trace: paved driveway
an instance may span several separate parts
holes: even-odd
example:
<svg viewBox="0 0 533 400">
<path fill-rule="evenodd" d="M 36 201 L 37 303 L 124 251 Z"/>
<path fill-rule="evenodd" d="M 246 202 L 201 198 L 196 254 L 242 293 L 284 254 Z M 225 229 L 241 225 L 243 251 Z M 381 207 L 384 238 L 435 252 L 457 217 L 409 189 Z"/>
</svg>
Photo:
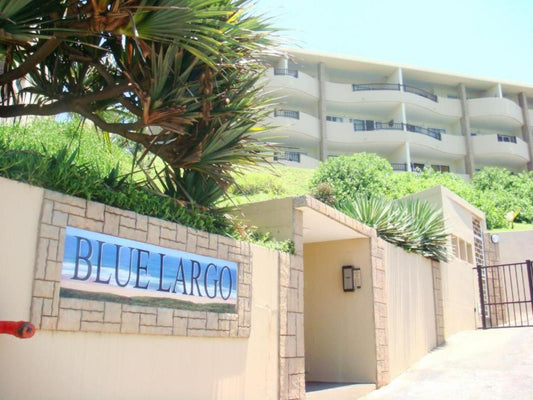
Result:
<svg viewBox="0 0 533 400">
<path fill-rule="evenodd" d="M 502 329 L 469 331 L 461 332 L 452 336 L 445 345 L 434 350 L 388 385 L 364 397 L 363 400 L 388 399 L 400 400 L 405 399 L 453 400 L 472 399 L 488 400 L 495 399 L 509 400 L 514 399 L 533 400 L 533 328 L 506 328 Z"/>
</svg>

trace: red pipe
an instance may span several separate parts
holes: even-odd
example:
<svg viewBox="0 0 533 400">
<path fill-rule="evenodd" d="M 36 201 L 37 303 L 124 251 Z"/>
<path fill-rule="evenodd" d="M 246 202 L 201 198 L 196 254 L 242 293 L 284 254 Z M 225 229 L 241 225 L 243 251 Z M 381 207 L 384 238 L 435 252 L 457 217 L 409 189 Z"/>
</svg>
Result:
<svg viewBox="0 0 533 400">
<path fill-rule="evenodd" d="M 16 322 L 12 321 L 0 321 L 0 334 L 10 334 L 16 337 L 23 339 L 31 338 L 35 334 L 35 329 L 34 325 L 29 322 L 21 321 Z"/>
</svg>

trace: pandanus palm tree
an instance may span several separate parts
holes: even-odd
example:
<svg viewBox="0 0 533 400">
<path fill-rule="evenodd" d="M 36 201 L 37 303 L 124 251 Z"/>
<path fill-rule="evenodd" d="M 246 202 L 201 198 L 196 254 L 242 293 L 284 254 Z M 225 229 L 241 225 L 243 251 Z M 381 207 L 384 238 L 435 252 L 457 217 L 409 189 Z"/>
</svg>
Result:
<svg viewBox="0 0 533 400">
<path fill-rule="evenodd" d="M 258 81 L 265 68 L 258 58 L 272 47 L 269 27 L 262 17 L 249 14 L 249 0 L 0 0 L 0 53 L 3 63 L 0 76 L 0 117 L 37 116 L 53 115 L 66 112 L 79 114 L 106 132 L 116 134 L 143 146 L 145 153 L 155 154 L 164 161 L 164 186 L 167 193 L 184 202 L 209 205 L 233 182 L 232 171 L 243 165 L 255 165 L 270 155 L 269 148 L 254 139 L 257 124 L 270 110 L 269 102 L 262 98 Z"/>
</svg>

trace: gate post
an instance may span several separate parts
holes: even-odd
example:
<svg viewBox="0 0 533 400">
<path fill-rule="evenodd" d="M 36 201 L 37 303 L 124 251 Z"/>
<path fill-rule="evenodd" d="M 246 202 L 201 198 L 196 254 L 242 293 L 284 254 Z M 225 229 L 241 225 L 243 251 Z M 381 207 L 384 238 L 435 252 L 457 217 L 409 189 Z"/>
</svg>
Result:
<svg viewBox="0 0 533 400">
<path fill-rule="evenodd" d="M 533 313 L 533 286 L 532 267 L 532 261 L 530 260 L 526 260 L 526 264 L 528 279 L 529 284 L 530 300 L 532 311 Z"/>
<path fill-rule="evenodd" d="M 481 270 L 482 266 L 478 264 L 476 268 L 477 269 L 478 281 L 479 291 L 480 295 L 481 315 L 483 329 L 486 329 L 486 319 L 485 312 L 484 291 Z"/>
</svg>

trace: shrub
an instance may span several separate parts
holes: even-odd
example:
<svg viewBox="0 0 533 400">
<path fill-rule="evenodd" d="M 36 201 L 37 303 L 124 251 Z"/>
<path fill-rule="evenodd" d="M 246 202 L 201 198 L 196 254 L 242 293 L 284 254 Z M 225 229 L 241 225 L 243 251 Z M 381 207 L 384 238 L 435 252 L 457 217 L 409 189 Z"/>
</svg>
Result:
<svg viewBox="0 0 533 400">
<path fill-rule="evenodd" d="M 390 183 L 390 179 L 393 174 L 392 168 L 389 162 L 385 159 L 371 153 L 359 153 L 352 156 L 343 156 L 331 158 L 325 162 L 321 163 L 313 176 L 311 182 L 311 188 L 313 192 L 317 193 L 318 185 L 326 183 L 331 187 L 331 198 L 334 199 L 335 204 L 341 204 L 354 198 L 358 195 L 388 195 L 391 189 Z"/>
</svg>

